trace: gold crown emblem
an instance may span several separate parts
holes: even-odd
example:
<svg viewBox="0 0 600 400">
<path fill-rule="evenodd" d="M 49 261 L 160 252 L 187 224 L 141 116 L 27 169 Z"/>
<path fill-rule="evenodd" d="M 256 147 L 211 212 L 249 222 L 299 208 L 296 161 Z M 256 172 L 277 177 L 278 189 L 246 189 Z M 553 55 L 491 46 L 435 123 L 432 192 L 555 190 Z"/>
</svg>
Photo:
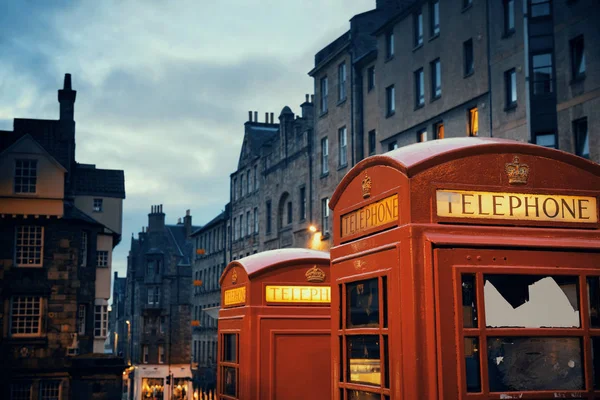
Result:
<svg viewBox="0 0 600 400">
<path fill-rule="evenodd" d="M 312 282 L 317 283 L 323 282 L 325 279 L 325 273 L 315 265 L 315 266 L 307 271 L 305 275 L 308 282 Z"/>
<path fill-rule="evenodd" d="M 370 197 L 370 193 L 372 184 L 371 179 L 367 174 L 365 171 L 365 176 L 363 180 L 362 181 L 362 190 L 363 198 L 367 198 Z"/>
<path fill-rule="evenodd" d="M 232 273 L 231 278 L 232 284 L 236 284 L 237 282 L 238 275 L 237 274 L 236 270 L 234 269 Z"/>
<path fill-rule="evenodd" d="M 527 164 L 523 164 L 519 163 L 519 158 L 515 155 L 512 163 L 506 163 L 505 168 L 510 184 L 526 184 L 528 179 L 529 170 L 529 166 Z"/>
</svg>

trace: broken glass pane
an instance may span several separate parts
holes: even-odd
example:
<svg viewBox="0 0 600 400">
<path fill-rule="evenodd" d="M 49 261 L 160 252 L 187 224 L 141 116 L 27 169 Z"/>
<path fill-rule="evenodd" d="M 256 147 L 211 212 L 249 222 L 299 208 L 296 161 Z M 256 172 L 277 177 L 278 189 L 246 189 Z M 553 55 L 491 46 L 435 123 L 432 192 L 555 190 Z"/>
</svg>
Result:
<svg viewBox="0 0 600 400">
<path fill-rule="evenodd" d="M 466 375 L 467 392 L 481 392 L 480 365 L 479 338 L 464 338 Z"/>
<path fill-rule="evenodd" d="M 462 298 L 463 320 L 463 327 L 468 328 L 478 328 L 477 318 L 476 297 L 475 274 L 462 274 Z"/>
<path fill-rule="evenodd" d="M 539 328 L 546 327 L 580 327 L 578 283 L 578 278 L 570 276 L 543 276 L 521 275 L 484 275 L 484 294 L 486 326 L 494 328 L 505 327 Z"/>
<path fill-rule="evenodd" d="M 600 328 L 600 314 L 599 316 L 600 308 L 600 277 L 587 277 L 588 295 L 588 299 L 589 303 L 588 306 L 590 317 L 590 326 L 593 328 Z"/>
<path fill-rule="evenodd" d="M 555 390 L 584 390 L 584 378 L 581 349 L 581 338 L 557 338 L 537 337 L 533 338 L 515 337 L 490 337 L 488 341 L 488 370 L 490 391 L 495 392 L 512 391 Z"/>
</svg>

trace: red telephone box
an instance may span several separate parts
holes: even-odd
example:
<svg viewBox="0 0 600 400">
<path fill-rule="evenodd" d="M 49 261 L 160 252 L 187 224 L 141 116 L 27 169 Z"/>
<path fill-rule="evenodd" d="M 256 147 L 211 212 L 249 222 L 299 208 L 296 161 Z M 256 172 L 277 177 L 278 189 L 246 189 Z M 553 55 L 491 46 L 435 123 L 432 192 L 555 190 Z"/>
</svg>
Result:
<svg viewBox="0 0 600 400">
<path fill-rule="evenodd" d="M 600 398 L 600 238 L 598 208 L 600 189 L 600 165 L 561 151 L 502 139 L 460 138 L 419 143 L 360 161 L 344 178 L 329 202 L 334 214 L 332 259 L 332 360 L 333 400 L 394 399 L 439 399 L 450 400 Z"/>
<path fill-rule="evenodd" d="M 218 361 L 217 384 L 220 399 L 238 399 L 245 400 L 262 399 L 279 400 L 292 398 L 326 400 L 331 399 L 330 344 L 330 310 L 331 292 L 329 272 L 330 261 L 328 253 L 306 249 L 282 249 L 263 252 L 231 262 L 225 269 L 220 279 L 222 294 L 218 325 Z"/>
</svg>

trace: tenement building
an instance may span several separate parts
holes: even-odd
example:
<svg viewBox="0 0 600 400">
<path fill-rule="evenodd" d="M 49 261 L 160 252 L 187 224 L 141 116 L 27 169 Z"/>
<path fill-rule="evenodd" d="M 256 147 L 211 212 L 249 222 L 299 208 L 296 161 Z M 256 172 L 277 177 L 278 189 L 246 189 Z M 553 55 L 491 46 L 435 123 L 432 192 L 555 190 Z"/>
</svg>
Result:
<svg viewBox="0 0 600 400">
<path fill-rule="evenodd" d="M 216 386 L 217 325 L 218 313 L 220 302 L 220 291 L 219 278 L 228 261 L 226 247 L 227 229 L 230 213 L 230 205 L 227 204 L 224 211 L 207 223 L 201 228 L 194 231 L 191 236 L 194 244 L 193 281 L 192 308 L 192 366 L 194 377 L 194 389 L 200 389 L 204 392 L 214 390 Z"/>
<path fill-rule="evenodd" d="M 127 358 L 133 366 L 127 377 L 129 396 L 136 399 L 149 397 L 171 399 L 188 399 L 191 392 L 191 308 L 193 244 L 191 238 L 192 231 L 199 228 L 192 225 L 192 217 L 187 209 L 185 217 L 175 225 L 165 225 L 165 215 L 161 205 L 151 206 L 147 228 L 143 228 L 136 239 L 132 236 L 127 268 L 127 289 L 125 305 L 125 322 L 127 326 Z"/>
<path fill-rule="evenodd" d="M 112 353 L 117 355 L 120 357 L 125 357 L 127 345 L 127 330 L 125 314 L 125 302 L 127 285 L 125 277 L 118 277 L 118 272 L 114 272 L 112 299 L 111 309 L 109 319 L 109 342 Z"/>
<path fill-rule="evenodd" d="M 453 2 L 437 0 L 401 1 L 398 10 L 369 32 L 374 41 L 361 40 L 360 21 L 375 15 L 375 10 L 353 17 L 349 31 L 315 55 L 315 68 L 309 73 L 315 80 L 317 111 L 315 119 L 315 152 L 320 175 L 314 182 L 317 203 L 317 222 L 321 217 L 320 230 L 328 231 L 325 203 L 349 167 L 364 157 L 385 152 L 416 142 L 463 136 L 480 136 L 508 138 L 563 150 L 600 162 L 600 130 L 593 122 L 600 117 L 600 51 L 600 33 L 594 24 L 600 16 L 600 7 L 592 0 L 568 1 L 538 1 L 506 0 L 489 2 L 469 0 Z"/>
<path fill-rule="evenodd" d="M 14 119 L 14 131 L 0 131 L 0 302 L 2 306 L 0 314 L 0 399 L 69 399 L 88 398 L 111 399 L 120 397 L 123 371 L 126 367 L 122 358 L 103 354 L 108 332 L 108 303 L 111 287 L 112 250 L 121 240 L 122 202 L 125 197 L 124 174 L 121 170 L 98 169 L 93 165 L 76 162 L 74 107 L 77 92 L 72 89 L 71 75 L 66 73 L 63 88 L 57 92 L 61 115 L 58 120 Z"/>
</svg>

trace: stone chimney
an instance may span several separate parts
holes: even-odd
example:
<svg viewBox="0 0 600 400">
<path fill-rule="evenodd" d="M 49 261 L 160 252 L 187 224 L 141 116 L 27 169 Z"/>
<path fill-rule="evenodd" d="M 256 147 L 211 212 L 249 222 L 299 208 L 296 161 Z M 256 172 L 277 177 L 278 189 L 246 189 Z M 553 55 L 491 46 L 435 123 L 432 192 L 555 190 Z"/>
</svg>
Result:
<svg viewBox="0 0 600 400">
<path fill-rule="evenodd" d="M 248 111 L 248 122 L 252 122 L 252 111 Z"/>
<path fill-rule="evenodd" d="M 151 206 L 151 212 L 148 216 L 148 232 L 160 231 L 164 230 L 165 226 L 165 215 L 163 212 L 162 204 L 158 205 Z"/>
<path fill-rule="evenodd" d="M 192 217 L 190 214 L 190 209 L 186 210 L 186 214 L 183 220 L 185 228 L 186 238 L 188 238 L 191 236 L 192 230 Z"/>
<path fill-rule="evenodd" d="M 301 106 L 302 114 L 302 118 L 305 118 L 310 120 L 313 118 L 314 112 L 314 104 L 309 98 L 309 94 L 305 94 L 305 101 Z"/>
<path fill-rule="evenodd" d="M 69 121 L 74 121 L 74 105 L 76 98 L 76 91 L 72 90 L 71 74 L 65 74 L 63 88 L 58 91 L 58 100 L 60 104 L 60 120 Z"/>
</svg>

